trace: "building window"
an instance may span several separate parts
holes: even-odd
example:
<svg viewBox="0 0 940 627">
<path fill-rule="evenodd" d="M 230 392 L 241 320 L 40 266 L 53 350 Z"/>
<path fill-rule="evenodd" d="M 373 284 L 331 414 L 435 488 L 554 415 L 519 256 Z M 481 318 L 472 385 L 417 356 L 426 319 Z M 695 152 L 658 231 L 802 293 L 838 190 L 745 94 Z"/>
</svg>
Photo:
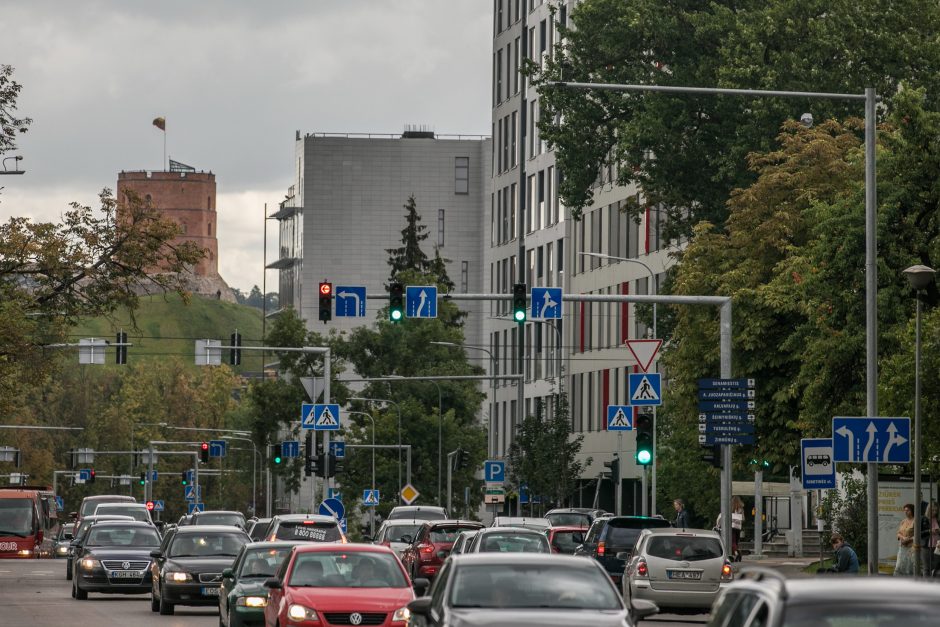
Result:
<svg viewBox="0 0 940 627">
<path fill-rule="evenodd" d="M 462 261 L 461 266 L 461 289 L 460 287 L 462 293 L 468 293 L 469 275 L 469 261 Z"/>
<path fill-rule="evenodd" d="M 518 36 L 515 40 L 514 55 L 513 84 L 513 92 L 518 95 L 519 92 L 519 81 L 521 62 L 520 38 Z"/>
<path fill-rule="evenodd" d="M 212 223 L 210 222 L 208 222 L 208 236 L 212 237 Z"/>
<path fill-rule="evenodd" d="M 441 247 L 445 245 L 445 209 L 438 209 L 438 236 L 437 245 Z"/>
<path fill-rule="evenodd" d="M 517 112 L 513 111 L 511 115 L 510 132 L 510 162 L 509 167 L 515 167 L 517 164 Z"/>
<path fill-rule="evenodd" d="M 207 209 L 211 210 L 212 209 L 211 202 L 211 196 L 208 196 L 207 199 Z"/>
<path fill-rule="evenodd" d="M 503 59 L 503 52 L 501 48 L 496 54 L 496 75 L 495 96 L 495 100 L 498 105 L 502 100 Z"/>
<path fill-rule="evenodd" d="M 469 157 L 455 157 L 455 194 L 469 194 Z"/>
</svg>

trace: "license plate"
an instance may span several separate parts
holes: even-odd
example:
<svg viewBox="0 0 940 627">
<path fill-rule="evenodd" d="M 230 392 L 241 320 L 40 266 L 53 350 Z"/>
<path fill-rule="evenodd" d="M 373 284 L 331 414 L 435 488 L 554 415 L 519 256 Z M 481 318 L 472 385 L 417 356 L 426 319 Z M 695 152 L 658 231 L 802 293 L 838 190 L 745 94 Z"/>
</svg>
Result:
<svg viewBox="0 0 940 627">
<path fill-rule="evenodd" d="M 143 576 L 143 571 L 111 571 L 110 576 L 111 579 L 141 579 Z"/>
<path fill-rule="evenodd" d="M 702 571 L 687 571 L 667 570 L 667 575 L 669 579 L 684 580 L 701 580 L 702 576 Z"/>
<path fill-rule="evenodd" d="M 220 587 L 201 587 L 201 594 L 204 596 L 219 596 L 220 592 Z"/>
</svg>

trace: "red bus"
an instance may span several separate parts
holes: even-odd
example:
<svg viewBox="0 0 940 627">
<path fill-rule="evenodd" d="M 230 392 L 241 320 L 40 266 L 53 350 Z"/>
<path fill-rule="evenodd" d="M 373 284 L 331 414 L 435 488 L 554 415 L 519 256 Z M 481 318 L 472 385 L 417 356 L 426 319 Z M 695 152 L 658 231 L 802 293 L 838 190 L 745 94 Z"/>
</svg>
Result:
<svg viewBox="0 0 940 627">
<path fill-rule="evenodd" d="M 43 486 L 23 486 L 17 487 L 0 488 L 0 559 L 51 557 L 55 534 L 59 524 L 55 498 L 50 488 Z"/>
</svg>

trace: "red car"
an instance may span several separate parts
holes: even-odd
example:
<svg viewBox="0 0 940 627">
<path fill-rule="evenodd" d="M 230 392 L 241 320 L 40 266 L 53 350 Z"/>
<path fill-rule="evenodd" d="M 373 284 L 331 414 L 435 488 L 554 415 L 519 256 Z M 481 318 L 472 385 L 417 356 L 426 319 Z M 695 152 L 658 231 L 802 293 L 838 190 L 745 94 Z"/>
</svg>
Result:
<svg viewBox="0 0 940 627">
<path fill-rule="evenodd" d="M 464 520 L 437 520 L 424 522 L 416 533 L 412 543 L 401 553 L 401 561 L 413 579 L 422 578 L 433 579 L 436 575 L 450 551 L 458 535 L 463 531 L 483 529 L 483 525 L 479 522 Z"/>
<path fill-rule="evenodd" d="M 584 542 L 584 537 L 587 532 L 587 527 L 575 526 L 560 526 L 558 527 L 551 527 L 548 531 L 548 538 L 553 553 L 557 553 L 573 555 L 577 547 Z"/>
<path fill-rule="evenodd" d="M 318 543 L 295 546 L 274 577 L 263 584 L 269 589 L 268 601 L 264 611 L 264 620 L 267 627 L 283 626 L 364 625 L 405 626 L 411 616 L 406 606 L 416 598 L 415 589 L 422 595 L 429 584 L 426 580 L 418 580 L 414 586 L 394 552 L 389 548 L 377 545 L 355 544 Z"/>
</svg>

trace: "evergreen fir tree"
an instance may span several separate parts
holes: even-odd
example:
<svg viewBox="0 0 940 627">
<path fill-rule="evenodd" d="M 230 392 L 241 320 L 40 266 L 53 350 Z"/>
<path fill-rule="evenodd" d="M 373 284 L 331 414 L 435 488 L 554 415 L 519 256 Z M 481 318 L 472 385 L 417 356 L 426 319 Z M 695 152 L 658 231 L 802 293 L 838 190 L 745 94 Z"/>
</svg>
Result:
<svg viewBox="0 0 940 627">
<path fill-rule="evenodd" d="M 420 247 L 420 242 L 427 239 L 428 235 L 426 226 L 420 224 L 421 219 L 418 213 L 414 196 L 412 194 L 404 206 L 406 213 L 406 225 L 402 232 L 402 247 L 385 250 L 389 255 L 388 264 L 391 268 L 390 277 L 390 282 L 394 281 L 400 271 L 411 269 L 424 273 L 430 271 L 431 263 Z"/>
</svg>

